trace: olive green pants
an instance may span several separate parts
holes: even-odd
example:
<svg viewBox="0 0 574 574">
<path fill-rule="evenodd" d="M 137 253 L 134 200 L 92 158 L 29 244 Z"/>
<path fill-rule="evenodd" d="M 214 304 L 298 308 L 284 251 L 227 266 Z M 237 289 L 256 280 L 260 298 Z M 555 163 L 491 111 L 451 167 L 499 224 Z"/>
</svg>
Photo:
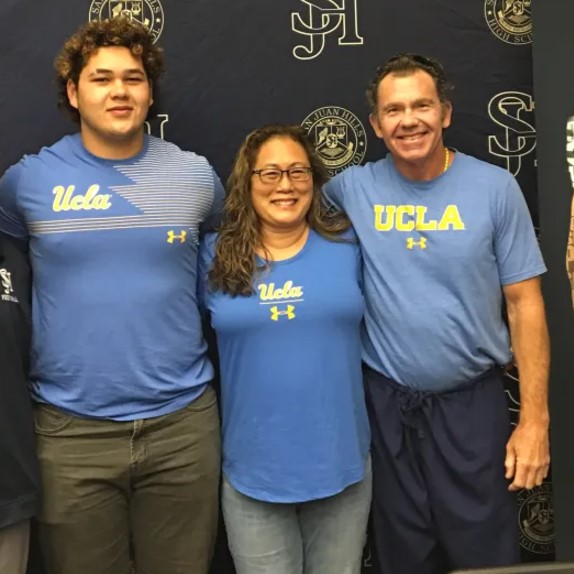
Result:
<svg viewBox="0 0 574 574">
<path fill-rule="evenodd" d="M 39 536 L 47 574 L 128 574 L 134 570 L 138 574 L 208 574 L 217 530 L 220 462 L 220 425 L 215 391 L 209 386 L 202 395 L 185 408 L 168 415 L 126 422 L 77 418 L 48 405 L 35 405 L 35 423 L 43 486 L 43 510 L 39 520 Z"/>
</svg>

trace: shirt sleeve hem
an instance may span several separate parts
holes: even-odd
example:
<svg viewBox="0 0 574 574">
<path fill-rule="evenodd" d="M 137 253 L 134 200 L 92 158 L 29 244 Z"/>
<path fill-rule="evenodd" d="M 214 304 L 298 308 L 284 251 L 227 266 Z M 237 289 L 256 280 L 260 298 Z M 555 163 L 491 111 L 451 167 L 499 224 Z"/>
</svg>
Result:
<svg viewBox="0 0 574 574">
<path fill-rule="evenodd" d="M 527 280 L 541 275 L 547 271 L 546 265 L 540 265 L 535 268 L 527 271 L 510 275 L 501 279 L 501 284 L 503 286 L 512 284 Z"/>
</svg>

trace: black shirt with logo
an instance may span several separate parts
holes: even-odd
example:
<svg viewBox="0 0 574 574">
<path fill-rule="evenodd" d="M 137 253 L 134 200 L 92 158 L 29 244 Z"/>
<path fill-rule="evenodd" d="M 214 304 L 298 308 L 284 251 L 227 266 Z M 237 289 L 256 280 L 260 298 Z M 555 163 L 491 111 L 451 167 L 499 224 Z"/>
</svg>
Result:
<svg viewBox="0 0 574 574">
<path fill-rule="evenodd" d="M 30 271 L 24 247 L 18 241 L 0 233 L 0 529 L 32 517 L 37 513 L 39 504 L 39 471 L 36 457 L 32 410 L 32 405 L 27 386 L 27 378 L 30 330 Z"/>
</svg>

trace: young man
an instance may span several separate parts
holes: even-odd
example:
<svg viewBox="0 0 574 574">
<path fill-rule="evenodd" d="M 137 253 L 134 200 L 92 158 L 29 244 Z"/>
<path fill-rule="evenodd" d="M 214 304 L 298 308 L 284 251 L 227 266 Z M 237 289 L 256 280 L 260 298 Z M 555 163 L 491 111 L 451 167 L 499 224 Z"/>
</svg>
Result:
<svg viewBox="0 0 574 574">
<path fill-rule="evenodd" d="M 549 354 L 547 329 L 538 276 L 545 271 L 526 204 L 517 183 L 508 172 L 444 146 L 442 131 L 450 125 L 452 108 L 442 65 L 423 56 L 408 54 L 391 58 L 378 72 L 368 91 L 372 127 L 391 152 L 385 159 L 345 171 L 330 182 L 325 193 L 351 217 L 364 253 L 364 285 L 367 305 L 363 353 L 366 390 L 373 438 L 374 507 L 373 512 L 377 548 L 384 574 L 440 574 L 456 568 L 502 565 L 518 561 L 516 509 L 512 491 L 539 485 L 546 476 L 549 464 L 547 390 Z M 510 340 L 520 373 L 521 409 L 519 424 L 509 438 L 510 428 L 500 368 L 511 361 Z M 501 313 L 504 298 L 508 309 L 510 338 Z"/>
<path fill-rule="evenodd" d="M 29 288 L 29 268 L 23 248 L 16 240 L 0 233 L 0 574 L 25 574 L 27 565 L 29 541 L 30 519 L 37 514 L 39 507 L 39 472 L 35 450 L 31 401 L 27 387 L 30 319 Z"/>
<path fill-rule="evenodd" d="M 196 263 L 199 230 L 218 214 L 223 194 L 221 184 L 207 160 L 144 133 L 144 125 L 163 66 L 163 56 L 144 27 L 124 19 L 86 24 L 66 42 L 55 63 L 61 103 L 80 123 L 80 132 L 20 161 L 7 172 L 0 183 L 0 231 L 29 241 L 33 274 L 33 345 L 31 377 L 45 503 L 40 518 L 40 537 L 48 574 L 127 574 L 131 565 L 150 574 L 207 574 L 216 532 L 220 451 L 219 422 L 215 395 L 209 384 L 214 372 L 207 358 L 196 298 Z"/>
</svg>

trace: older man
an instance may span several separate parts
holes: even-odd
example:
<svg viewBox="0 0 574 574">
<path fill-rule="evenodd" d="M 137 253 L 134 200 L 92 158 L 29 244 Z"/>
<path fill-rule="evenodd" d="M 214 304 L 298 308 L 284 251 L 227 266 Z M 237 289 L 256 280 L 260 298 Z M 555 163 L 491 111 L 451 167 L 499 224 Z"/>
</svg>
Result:
<svg viewBox="0 0 574 574">
<path fill-rule="evenodd" d="M 545 270 L 524 198 L 511 173 L 445 146 L 442 132 L 450 125 L 452 112 L 447 81 L 441 64 L 416 53 L 395 56 L 378 69 L 367 93 L 371 109 L 370 121 L 376 135 L 385 142 L 390 155 L 377 162 L 351 168 L 331 180 L 325 192 L 332 202 L 347 212 L 358 234 L 364 257 L 364 286 L 367 305 L 363 343 L 366 391 L 373 439 L 374 506 L 373 511 L 377 550 L 385 574 L 439 574 L 455 568 L 503 565 L 518 561 L 516 509 L 512 491 L 539 486 L 547 474 L 549 465 L 547 388 L 549 345 L 539 277 Z M 520 372 L 521 411 L 519 423 L 511 435 L 501 369 L 512 360 L 510 341 Z M 510 334 L 503 319 L 502 304 L 507 303 Z"/>
</svg>

